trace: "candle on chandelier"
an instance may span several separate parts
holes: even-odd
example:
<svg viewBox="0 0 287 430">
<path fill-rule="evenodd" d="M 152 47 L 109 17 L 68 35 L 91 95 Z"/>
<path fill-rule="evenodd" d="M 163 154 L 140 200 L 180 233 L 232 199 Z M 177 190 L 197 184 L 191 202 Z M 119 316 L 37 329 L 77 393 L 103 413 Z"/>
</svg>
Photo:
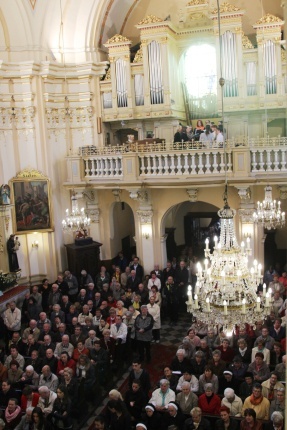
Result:
<svg viewBox="0 0 287 430">
<path fill-rule="evenodd" d="M 228 314 L 227 309 L 227 301 L 225 300 L 223 301 L 224 309 L 224 313 L 223 311 L 224 315 L 227 315 Z"/>
<path fill-rule="evenodd" d="M 217 249 L 218 237 L 216 236 L 214 236 L 214 240 L 215 246 L 214 244 L 214 249 Z"/>
<path fill-rule="evenodd" d="M 267 296 L 266 295 L 266 283 L 264 283 L 263 286 L 263 297 Z"/>
<path fill-rule="evenodd" d="M 266 294 L 266 297 L 265 306 L 268 307 L 270 306 L 270 296 L 268 291 Z"/>
<path fill-rule="evenodd" d="M 210 306 L 210 300 L 208 297 L 206 300 L 207 310 L 207 312 L 210 312 L 211 311 Z"/>
<path fill-rule="evenodd" d="M 246 300 L 247 299 L 243 298 L 242 303 L 242 313 L 245 314 L 246 314 Z"/>
<path fill-rule="evenodd" d="M 259 312 L 260 312 L 261 308 L 260 310 L 260 297 L 257 297 L 257 302 L 256 311 Z"/>
<path fill-rule="evenodd" d="M 205 271 L 207 271 L 208 265 L 208 261 L 207 257 L 204 261 Z"/>
<path fill-rule="evenodd" d="M 243 240 L 241 243 L 241 248 L 242 252 L 244 252 L 245 246 L 245 244 Z"/>
<path fill-rule="evenodd" d="M 209 241 L 208 237 L 205 241 L 205 245 L 207 246 L 205 248 L 208 252 L 209 248 Z"/>
<path fill-rule="evenodd" d="M 192 288 L 190 284 L 188 287 L 188 293 L 187 291 L 188 299 L 188 304 L 191 305 L 192 305 Z"/>
<path fill-rule="evenodd" d="M 221 274 L 223 285 L 225 284 L 225 271 L 223 270 L 222 269 Z"/>
<path fill-rule="evenodd" d="M 195 309 L 198 309 L 198 297 L 196 293 L 194 297 L 195 301 Z"/>
</svg>

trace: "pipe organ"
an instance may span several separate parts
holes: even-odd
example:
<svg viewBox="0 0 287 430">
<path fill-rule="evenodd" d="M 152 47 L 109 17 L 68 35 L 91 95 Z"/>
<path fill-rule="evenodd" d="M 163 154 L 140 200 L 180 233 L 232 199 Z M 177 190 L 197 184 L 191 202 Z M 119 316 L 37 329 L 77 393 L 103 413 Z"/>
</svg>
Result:
<svg viewBox="0 0 287 430">
<path fill-rule="evenodd" d="M 134 121 L 168 121 L 174 132 L 176 121 L 190 122 L 194 117 L 188 114 L 189 95 L 184 90 L 183 62 L 185 53 L 190 46 L 207 44 L 212 45 L 216 51 L 217 83 L 222 73 L 225 83 L 223 91 L 225 113 L 231 118 L 236 115 L 246 115 L 246 111 L 257 112 L 264 111 L 267 100 L 268 110 L 274 110 L 274 118 L 278 117 L 278 110 L 286 111 L 286 93 L 287 89 L 285 41 L 281 41 L 281 32 L 284 21 L 268 13 L 253 25 L 256 37 L 253 42 L 243 33 L 242 21 L 245 11 L 228 3 L 223 3 L 219 10 L 210 8 L 208 0 L 191 0 L 182 12 L 181 25 L 175 26 L 172 21 L 165 21 L 155 16 L 149 15 L 136 25 L 139 32 L 139 49 L 131 63 L 131 41 L 124 36 L 117 34 L 106 42 L 110 64 L 110 68 L 104 79 L 100 84 L 102 115 L 103 121 L 108 123 L 125 120 Z M 221 116 L 221 92 L 219 84 L 217 84 L 217 94 L 213 96 L 216 104 L 215 109 L 217 118 Z M 191 68 L 197 68 L 201 58 L 194 58 Z M 220 15 L 221 35 L 220 42 L 218 35 L 218 15 Z M 220 43 L 222 51 L 222 64 L 220 64 Z"/>
</svg>

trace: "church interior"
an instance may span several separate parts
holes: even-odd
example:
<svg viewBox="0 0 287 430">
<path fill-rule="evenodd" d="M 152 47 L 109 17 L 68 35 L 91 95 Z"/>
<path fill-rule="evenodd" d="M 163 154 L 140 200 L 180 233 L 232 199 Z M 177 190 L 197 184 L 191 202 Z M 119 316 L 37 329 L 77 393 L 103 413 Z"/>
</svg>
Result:
<svg viewBox="0 0 287 430">
<path fill-rule="evenodd" d="M 222 204 L 225 176 L 228 180 L 230 205 L 236 210 L 236 226 L 239 239 L 249 234 L 254 257 L 266 264 L 286 263 L 286 228 L 270 232 L 253 223 L 252 216 L 258 200 L 264 200 L 264 189 L 268 185 L 272 186 L 273 199 L 282 199 L 282 210 L 286 210 L 286 94 L 287 90 L 286 49 L 286 1 L 238 1 L 222 2 L 219 21 L 215 0 L 177 1 L 67 1 L 45 2 L 37 0 L 8 2 L 3 0 L 1 4 L 0 37 L 1 60 L 0 68 L 1 102 L 0 130 L 1 148 L 0 184 L 9 184 L 11 191 L 10 205 L 1 206 L 1 271 L 8 272 L 8 258 L 5 244 L 11 233 L 19 234 L 21 246 L 17 253 L 21 272 L 20 284 L 32 284 L 47 276 L 52 279 L 68 266 L 66 245 L 73 244 L 75 232 L 63 228 L 62 220 L 75 203 L 90 218 L 89 235 L 99 246 L 99 259 L 108 264 L 120 250 L 138 255 L 148 274 L 155 262 L 164 268 L 168 258 L 179 256 L 182 248 L 193 246 L 199 254 L 201 245 L 198 241 Z M 203 150 L 197 144 L 186 146 L 182 142 L 172 143 L 179 125 L 196 127 L 197 120 L 223 121 L 226 142 L 226 161 L 222 149 Z M 33 179 L 45 182 L 46 203 L 38 202 L 38 207 L 45 218 L 43 223 L 26 225 L 22 198 Z M 223 89 L 219 84 L 220 75 L 226 80 Z M 219 44 L 219 23 L 222 38 Z"/>
</svg>

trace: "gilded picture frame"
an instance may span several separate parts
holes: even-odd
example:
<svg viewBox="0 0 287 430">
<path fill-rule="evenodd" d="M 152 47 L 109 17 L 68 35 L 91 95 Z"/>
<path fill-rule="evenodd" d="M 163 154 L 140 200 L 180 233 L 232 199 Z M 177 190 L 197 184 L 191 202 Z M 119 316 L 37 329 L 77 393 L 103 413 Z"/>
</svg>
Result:
<svg viewBox="0 0 287 430">
<path fill-rule="evenodd" d="M 51 202 L 51 184 L 49 179 L 40 172 L 34 169 L 25 169 L 17 174 L 17 176 L 11 179 L 9 183 L 11 190 L 11 202 L 14 206 L 13 215 L 13 232 L 16 234 L 22 234 L 34 232 L 47 232 L 54 231 Z"/>
</svg>

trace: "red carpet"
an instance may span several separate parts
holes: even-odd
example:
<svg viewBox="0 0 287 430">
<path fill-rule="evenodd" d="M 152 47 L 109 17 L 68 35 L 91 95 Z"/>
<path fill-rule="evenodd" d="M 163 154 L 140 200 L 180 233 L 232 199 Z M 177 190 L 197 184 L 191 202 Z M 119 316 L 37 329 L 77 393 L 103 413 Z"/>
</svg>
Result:
<svg viewBox="0 0 287 430">
<path fill-rule="evenodd" d="M 26 290 L 30 288 L 26 286 L 17 286 L 13 287 L 7 291 L 6 290 L 0 298 L 0 304 L 12 298 L 20 293 L 24 292 Z"/>
</svg>

